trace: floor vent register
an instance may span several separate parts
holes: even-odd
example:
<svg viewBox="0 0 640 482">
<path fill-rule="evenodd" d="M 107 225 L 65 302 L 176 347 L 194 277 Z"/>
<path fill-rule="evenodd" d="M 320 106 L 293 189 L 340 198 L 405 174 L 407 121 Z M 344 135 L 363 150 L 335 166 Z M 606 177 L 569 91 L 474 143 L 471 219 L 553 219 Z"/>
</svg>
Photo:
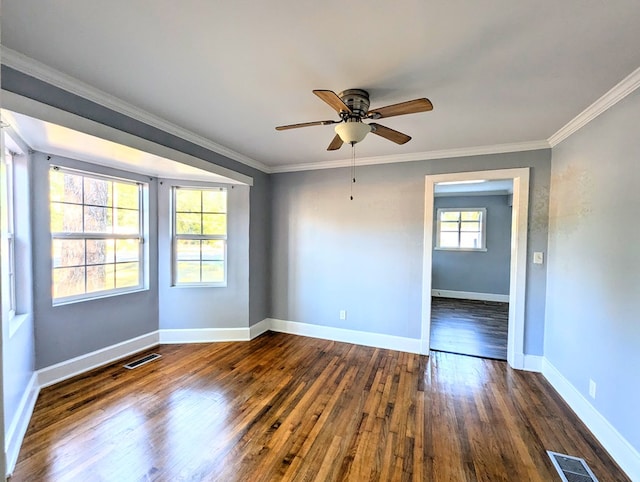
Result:
<svg viewBox="0 0 640 482">
<path fill-rule="evenodd" d="M 565 482 L 598 482 L 596 477 L 583 459 L 550 451 L 547 451 L 553 464 L 558 472 L 562 481 Z"/>
<path fill-rule="evenodd" d="M 124 368 L 130 369 L 134 369 L 140 366 L 150 362 L 156 359 L 161 357 L 161 355 L 159 354 L 154 353 L 134 361 L 125 365 L 124 364 Z"/>
</svg>

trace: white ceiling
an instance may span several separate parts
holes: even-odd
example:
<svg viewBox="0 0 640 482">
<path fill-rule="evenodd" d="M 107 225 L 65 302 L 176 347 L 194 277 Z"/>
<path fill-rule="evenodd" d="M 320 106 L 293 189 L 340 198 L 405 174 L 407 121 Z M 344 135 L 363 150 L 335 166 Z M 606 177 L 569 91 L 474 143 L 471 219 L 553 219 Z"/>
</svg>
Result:
<svg viewBox="0 0 640 482">
<path fill-rule="evenodd" d="M 402 147 L 372 134 L 356 147 L 358 158 L 399 156 L 447 150 L 546 140 L 640 65 L 640 3 L 636 0 L 522 0 L 463 0 L 443 2 L 419 0 L 373 1 L 302 0 L 246 1 L 156 0 L 152 2 L 137 0 L 4 0 L 2 7 L 2 42 L 5 46 L 235 152 L 270 167 L 337 161 L 349 158 L 347 147 L 333 153 L 325 150 L 334 133 L 331 125 L 276 132 L 276 125 L 336 118 L 331 109 L 310 92 L 314 89 L 364 88 L 370 92 L 373 107 L 426 96 L 434 103 L 434 112 L 390 118 L 379 122 L 414 137 Z"/>
</svg>

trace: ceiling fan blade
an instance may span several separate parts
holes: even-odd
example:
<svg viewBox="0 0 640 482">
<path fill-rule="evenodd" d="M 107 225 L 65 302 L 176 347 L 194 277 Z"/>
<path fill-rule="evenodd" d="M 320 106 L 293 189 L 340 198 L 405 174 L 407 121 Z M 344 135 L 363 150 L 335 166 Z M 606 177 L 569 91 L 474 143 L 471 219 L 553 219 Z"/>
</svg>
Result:
<svg viewBox="0 0 640 482">
<path fill-rule="evenodd" d="M 313 90 L 313 93 L 334 109 L 337 113 L 343 112 L 347 112 L 352 113 L 351 109 L 344 103 L 336 93 L 330 90 Z"/>
<path fill-rule="evenodd" d="M 338 123 L 341 121 L 327 120 L 323 121 L 318 121 L 303 123 L 294 124 L 281 126 L 276 127 L 276 130 L 280 131 L 285 130 L 303 127 L 313 126 L 320 125 L 328 125 Z"/>
<path fill-rule="evenodd" d="M 367 117 L 375 119 L 384 118 L 401 115 L 415 113 L 430 111 L 434 108 L 432 104 L 427 98 L 422 98 L 374 109 L 370 109 L 368 113 Z"/>
<path fill-rule="evenodd" d="M 372 128 L 372 133 L 394 142 L 398 144 L 404 144 L 410 140 L 411 140 L 411 137 L 407 135 L 376 123 L 371 123 L 369 124 Z"/>
<path fill-rule="evenodd" d="M 329 151 L 338 150 L 343 144 L 343 142 L 339 135 L 336 134 L 336 135 L 333 139 L 329 145 L 327 149 Z"/>
</svg>

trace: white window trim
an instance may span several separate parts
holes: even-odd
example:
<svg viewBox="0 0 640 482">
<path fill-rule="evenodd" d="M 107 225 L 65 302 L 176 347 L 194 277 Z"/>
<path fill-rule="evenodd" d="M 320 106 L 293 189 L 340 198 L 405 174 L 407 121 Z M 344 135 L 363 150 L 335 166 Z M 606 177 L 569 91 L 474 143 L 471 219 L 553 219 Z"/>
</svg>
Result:
<svg viewBox="0 0 640 482">
<path fill-rule="evenodd" d="M 216 288 L 222 288 L 227 287 L 228 273 L 228 239 L 229 201 L 228 188 L 225 186 L 211 184 L 205 187 L 201 186 L 175 185 L 171 187 L 171 233 L 172 261 L 171 286 L 175 288 L 207 288 L 211 287 Z M 187 189 L 204 191 L 209 190 L 221 190 L 225 191 L 227 200 L 226 221 L 227 220 L 227 235 L 180 235 L 176 234 L 176 216 L 177 212 L 176 207 L 176 192 L 180 189 Z M 220 240 L 224 241 L 224 280 L 219 282 L 177 283 L 177 240 Z"/>
<path fill-rule="evenodd" d="M 486 220 L 487 212 L 486 208 L 456 208 L 452 207 L 450 208 L 437 208 L 436 227 L 436 236 L 434 249 L 439 251 L 474 252 L 487 252 L 486 233 Z M 444 212 L 481 212 L 481 247 L 476 248 L 462 247 L 442 247 L 439 245 L 440 241 L 440 237 L 441 213 Z M 460 235 L 460 228 L 457 233 Z"/>
<path fill-rule="evenodd" d="M 7 263 L 6 280 L 9 286 L 7 299 L 8 305 L 7 312 L 7 316 L 9 323 L 13 320 L 17 312 L 15 247 L 15 226 L 14 219 L 15 215 L 14 188 L 14 177 L 13 158 L 15 154 L 5 144 L 5 133 L 2 132 L 3 137 L 2 150 L 2 161 L 4 166 L 6 197 L 3 201 L 7 203 L 4 212 L 6 217 L 3 223 L 3 235 L 6 239 L 7 259 Z"/>
<path fill-rule="evenodd" d="M 109 233 L 69 233 L 63 232 L 57 233 L 51 232 L 51 240 L 58 239 L 79 239 L 83 240 L 92 239 L 137 239 L 139 243 L 139 256 L 138 285 L 124 288 L 117 288 L 64 297 L 52 298 L 52 306 L 60 306 L 80 302 L 94 300 L 143 291 L 147 290 L 146 273 L 147 266 L 145 249 L 147 233 L 145 221 L 145 214 L 148 207 L 146 201 L 149 197 L 145 194 L 148 189 L 148 184 L 137 180 L 123 177 L 105 175 L 87 170 L 80 170 L 52 164 L 49 168 L 72 174 L 103 180 L 129 183 L 138 185 L 139 209 L 139 223 L 140 231 L 138 235 L 117 234 Z M 53 263 L 51 264 L 52 285 L 53 283 Z"/>
</svg>

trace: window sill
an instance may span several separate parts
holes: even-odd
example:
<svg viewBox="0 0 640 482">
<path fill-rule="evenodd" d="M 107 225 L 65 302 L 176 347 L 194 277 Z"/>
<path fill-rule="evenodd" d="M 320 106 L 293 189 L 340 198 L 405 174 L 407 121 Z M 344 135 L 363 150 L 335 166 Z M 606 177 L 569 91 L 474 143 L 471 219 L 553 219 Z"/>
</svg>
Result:
<svg viewBox="0 0 640 482">
<path fill-rule="evenodd" d="M 89 297 L 73 298 L 62 299 L 58 301 L 53 301 L 51 306 L 55 307 L 91 301 L 120 296 L 147 291 L 149 291 L 149 289 L 145 287 L 130 290 L 114 291 Z"/>
<path fill-rule="evenodd" d="M 453 251 L 472 252 L 487 252 L 487 248 L 451 248 L 435 247 L 434 250 L 443 251 Z"/>
<path fill-rule="evenodd" d="M 173 284 L 170 288 L 181 288 L 179 289 L 186 288 L 226 288 L 228 283 L 191 283 Z"/>
</svg>

